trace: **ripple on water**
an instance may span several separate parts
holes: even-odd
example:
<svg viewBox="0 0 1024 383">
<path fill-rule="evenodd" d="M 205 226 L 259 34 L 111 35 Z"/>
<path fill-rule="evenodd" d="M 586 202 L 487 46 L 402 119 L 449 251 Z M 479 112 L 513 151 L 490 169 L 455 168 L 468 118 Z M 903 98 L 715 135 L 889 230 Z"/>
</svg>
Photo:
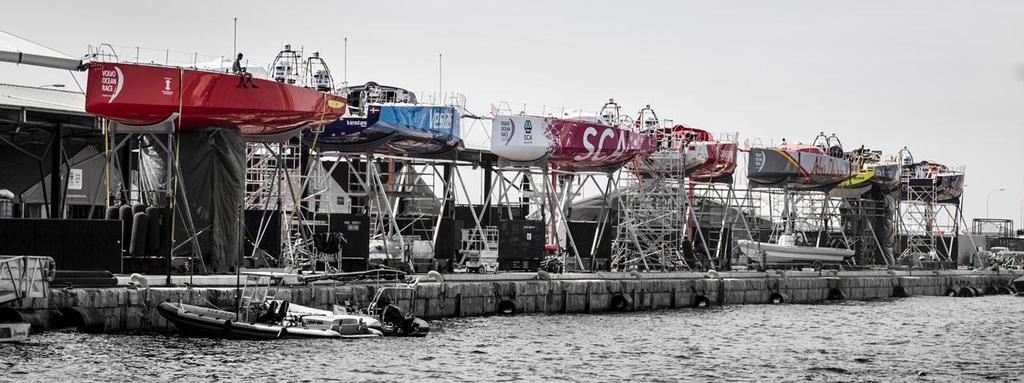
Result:
<svg viewBox="0 0 1024 383">
<path fill-rule="evenodd" d="M 230 341 L 172 336 L 90 335 L 71 332 L 51 332 L 36 336 L 26 344 L 0 344 L 0 376 L 19 376 L 18 380 L 124 380 L 132 377 L 147 381 L 263 381 L 286 372 L 289 381 L 502 381 L 531 380 L 590 381 L 670 381 L 827 380 L 890 381 L 894 380 L 1001 381 L 1021 379 L 1020 360 L 1009 356 L 1024 353 L 1024 300 L 1014 296 L 989 296 L 977 298 L 915 297 L 905 299 L 813 305 L 771 305 L 729 306 L 710 309 L 588 315 L 535 315 L 453 319 L 434 322 L 437 331 L 422 339 L 387 339 L 356 341 L 291 340 L 276 342 Z"/>
</svg>

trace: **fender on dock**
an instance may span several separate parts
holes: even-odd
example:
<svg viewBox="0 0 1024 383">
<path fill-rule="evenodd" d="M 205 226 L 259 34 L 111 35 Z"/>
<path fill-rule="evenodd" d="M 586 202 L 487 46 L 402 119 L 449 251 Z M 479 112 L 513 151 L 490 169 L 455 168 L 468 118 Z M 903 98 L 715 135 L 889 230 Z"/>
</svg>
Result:
<svg viewBox="0 0 1024 383">
<path fill-rule="evenodd" d="M 626 295 L 620 294 L 614 294 L 611 299 L 609 308 L 613 311 L 617 311 L 621 312 L 632 311 L 633 307 L 633 302 L 631 297 Z"/>
<path fill-rule="evenodd" d="M 845 292 L 841 288 L 835 287 L 830 288 L 827 296 L 827 300 L 845 300 L 846 296 Z"/>
<path fill-rule="evenodd" d="M 497 307 L 497 313 L 503 315 L 507 315 L 511 316 L 516 314 L 516 307 L 515 302 L 506 299 L 500 301 Z"/>
<path fill-rule="evenodd" d="M 61 321 L 61 327 L 75 327 L 77 331 L 88 333 L 98 333 L 103 332 L 105 328 L 104 317 L 99 311 L 93 308 L 81 307 L 66 307 L 60 309 Z"/>
<path fill-rule="evenodd" d="M 700 308 L 705 308 L 710 306 L 711 302 L 709 298 L 702 293 L 694 296 L 693 307 Z"/>
<path fill-rule="evenodd" d="M 786 295 L 779 292 L 774 292 L 770 295 L 769 299 L 769 303 L 774 304 L 779 304 L 786 303 L 788 300 Z"/>
</svg>

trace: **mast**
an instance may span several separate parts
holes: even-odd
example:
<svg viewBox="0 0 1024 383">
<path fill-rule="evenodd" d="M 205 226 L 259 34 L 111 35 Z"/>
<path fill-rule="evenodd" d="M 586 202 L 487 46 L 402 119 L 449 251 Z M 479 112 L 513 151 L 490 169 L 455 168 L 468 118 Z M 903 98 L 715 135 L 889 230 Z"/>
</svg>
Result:
<svg viewBox="0 0 1024 383">
<path fill-rule="evenodd" d="M 343 55 L 344 59 L 343 66 L 343 88 L 347 89 L 348 85 L 347 78 L 347 37 L 345 37 L 344 40 L 344 51 Z"/>
<path fill-rule="evenodd" d="M 440 105 L 442 104 L 441 100 L 442 96 L 442 72 L 443 64 L 442 57 L 443 59 L 443 54 L 439 53 L 438 58 L 439 56 L 439 67 L 438 90 L 438 96 L 437 94 L 438 100 L 437 99 L 438 103 Z"/>
</svg>

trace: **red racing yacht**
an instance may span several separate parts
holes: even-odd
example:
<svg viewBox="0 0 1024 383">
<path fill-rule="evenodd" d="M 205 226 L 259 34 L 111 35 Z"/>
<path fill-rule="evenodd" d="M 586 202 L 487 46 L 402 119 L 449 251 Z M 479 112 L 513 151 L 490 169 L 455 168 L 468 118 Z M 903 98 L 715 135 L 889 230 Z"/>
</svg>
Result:
<svg viewBox="0 0 1024 383">
<path fill-rule="evenodd" d="M 294 81 L 301 73 L 303 65 L 281 64 L 286 61 L 303 63 L 295 57 L 302 55 L 286 46 L 274 64 L 274 80 L 254 78 L 250 75 L 181 67 L 96 61 L 88 63 L 88 85 L 86 91 L 86 112 L 128 125 L 152 125 L 168 119 L 174 113 L 181 114 L 175 122 L 178 130 L 187 130 L 210 127 L 233 127 L 239 129 L 243 136 L 270 138 L 317 124 L 336 120 L 346 112 L 346 99 L 330 93 L 330 87 L 325 85 L 329 76 L 325 68 L 311 74 L 312 84 Z M 321 59 L 316 54 L 306 63 Z"/>
</svg>

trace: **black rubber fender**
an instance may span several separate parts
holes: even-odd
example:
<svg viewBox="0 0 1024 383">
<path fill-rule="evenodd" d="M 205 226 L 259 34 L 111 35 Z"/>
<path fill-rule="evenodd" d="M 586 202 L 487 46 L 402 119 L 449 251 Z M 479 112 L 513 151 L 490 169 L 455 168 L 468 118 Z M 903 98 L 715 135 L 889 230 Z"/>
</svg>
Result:
<svg viewBox="0 0 1024 383">
<path fill-rule="evenodd" d="M 516 314 L 517 308 L 514 301 L 505 299 L 500 301 L 497 307 L 497 313 L 504 315 L 512 316 Z"/>
<path fill-rule="evenodd" d="M 632 298 L 626 295 L 620 294 L 616 294 L 611 297 L 609 308 L 613 311 L 624 312 L 628 311 L 632 311 L 633 305 Z"/>
<path fill-rule="evenodd" d="M 957 297 L 958 295 L 958 290 L 951 287 L 949 289 L 948 287 L 946 291 L 944 294 L 945 296 L 952 297 Z"/>
<path fill-rule="evenodd" d="M 694 297 L 693 306 L 697 308 L 706 308 L 711 306 L 711 302 L 709 298 L 703 294 L 699 294 Z"/>
<path fill-rule="evenodd" d="M 1011 286 L 1006 286 L 1005 288 L 1007 289 L 1008 293 L 1012 295 L 1016 295 L 1018 293 L 1015 287 Z"/>
<path fill-rule="evenodd" d="M 998 293 L 1001 294 L 1013 294 L 1012 290 L 1011 292 L 1012 287 L 1007 286 L 1003 286 L 1003 287 L 998 288 Z"/>
<path fill-rule="evenodd" d="M 769 299 L 769 303 L 774 304 L 779 304 L 786 303 L 787 299 L 787 297 L 783 294 L 778 292 L 774 292 L 770 295 Z"/>
<path fill-rule="evenodd" d="M 110 206 L 105 209 L 104 219 L 109 220 L 115 220 L 119 219 L 119 208 L 116 206 Z"/>
<path fill-rule="evenodd" d="M 75 327 L 78 332 L 89 333 L 100 333 L 104 331 L 105 327 L 104 317 L 97 309 L 84 307 L 67 307 L 60 309 L 61 321 L 62 327 Z"/>
<path fill-rule="evenodd" d="M 155 207 L 148 207 L 145 212 L 148 217 L 148 229 L 146 238 L 145 253 L 150 254 L 157 252 L 160 247 L 160 233 L 163 223 L 162 215 L 160 209 Z"/>
<path fill-rule="evenodd" d="M 961 287 L 960 287 L 957 293 L 958 298 L 959 297 L 972 297 L 976 296 L 973 294 L 975 294 L 973 289 L 967 286 L 963 286 Z"/>
<path fill-rule="evenodd" d="M 990 285 L 991 286 L 986 287 L 984 291 L 984 295 L 996 295 L 1000 293 L 998 288 Z"/>
<path fill-rule="evenodd" d="M 827 297 L 827 300 L 845 300 L 846 296 L 845 292 L 841 288 L 835 287 L 829 289 Z"/>
<path fill-rule="evenodd" d="M 977 297 L 983 296 L 985 295 L 984 291 L 980 288 L 976 287 L 970 287 L 973 292 L 974 292 L 974 296 Z"/>
<path fill-rule="evenodd" d="M 910 295 L 903 286 L 898 285 L 893 287 L 892 297 L 901 298 L 909 297 Z"/>
<path fill-rule="evenodd" d="M 133 256 L 143 256 L 145 252 L 146 242 L 146 238 L 148 231 L 148 217 L 144 212 L 134 213 L 129 246 L 129 254 Z"/>
<path fill-rule="evenodd" d="M 132 224 L 133 216 L 131 206 L 125 205 L 119 206 L 119 214 L 118 216 L 122 223 L 122 230 L 121 245 L 122 251 L 127 252 L 128 250 L 128 244 L 130 240 L 132 231 Z"/>
</svg>

